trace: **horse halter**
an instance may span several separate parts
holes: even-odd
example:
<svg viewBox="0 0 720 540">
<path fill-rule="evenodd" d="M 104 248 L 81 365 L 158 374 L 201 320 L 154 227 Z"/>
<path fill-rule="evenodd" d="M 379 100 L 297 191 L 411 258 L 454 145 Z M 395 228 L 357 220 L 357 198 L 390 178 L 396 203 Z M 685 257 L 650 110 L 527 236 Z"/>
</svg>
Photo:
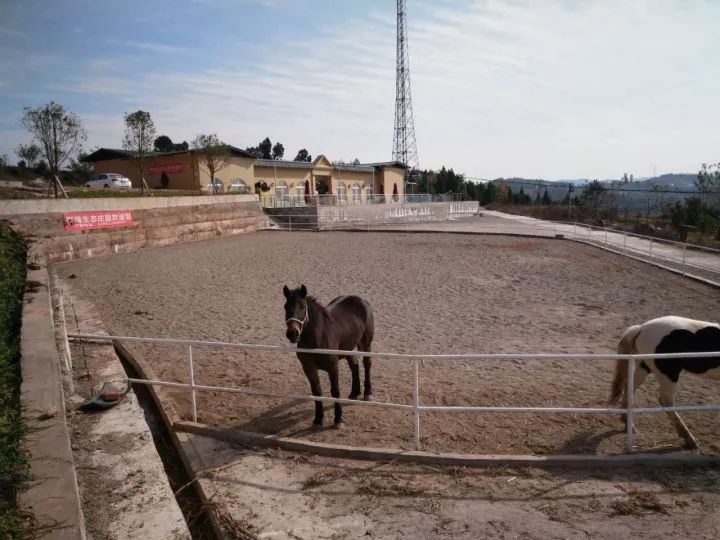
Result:
<svg viewBox="0 0 720 540">
<path fill-rule="evenodd" d="M 307 306 L 306 305 L 306 309 L 304 319 L 302 320 L 295 318 L 290 318 L 286 319 L 286 324 L 287 324 L 293 321 L 299 323 L 300 325 L 299 335 L 302 334 L 303 329 L 305 324 L 307 323 L 309 316 L 309 310 Z"/>
</svg>

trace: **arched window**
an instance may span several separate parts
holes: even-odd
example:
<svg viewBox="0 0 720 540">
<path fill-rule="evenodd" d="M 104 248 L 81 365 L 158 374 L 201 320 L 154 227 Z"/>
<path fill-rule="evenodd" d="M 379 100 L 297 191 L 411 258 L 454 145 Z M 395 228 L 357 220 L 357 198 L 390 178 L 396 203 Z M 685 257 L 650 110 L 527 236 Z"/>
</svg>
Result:
<svg viewBox="0 0 720 540">
<path fill-rule="evenodd" d="M 305 194 L 305 190 L 306 186 L 304 184 L 300 183 L 296 186 L 296 194 L 299 198 L 303 198 Z"/>
<path fill-rule="evenodd" d="M 394 183 L 393 187 L 393 191 L 392 198 L 394 202 L 396 202 L 400 199 L 399 198 L 397 183 Z"/>
<path fill-rule="evenodd" d="M 217 177 L 215 177 L 208 186 L 208 191 L 213 194 L 218 194 L 224 192 L 224 185 L 222 181 Z"/>
<path fill-rule="evenodd" d="M 235 178 L 229 186 L 228 191 L 240 193 L 248 193 L 249 189 L 245 181 L 240 178 Z"/>
<path fill-rule="evenodd" d="M 368 204 L 372 203 L 373 201 L 373 186 L 371 185 L 367 185 L 366 188 L 366 200 Z"/>
<path fill-rule="evenodd" d="M 361 189 L 359 184 L 355 183 L 352 187 L 352 195 L 353 203 L 358 205 L 361 201 Z"/>
<path fill-rule="evenodd" d="M 345 185 L 342 181 L 338 185 L 338 201 L 347 202 L 347 190 Z"/>
<path fill-rule="evenodd" d="M 280 182 L 276 184 L 275 188 L 276 196 L 281 197 L 287 197 L 288 195 L 288 187 L 286 183 L 284 182 Z"/>
</svg>

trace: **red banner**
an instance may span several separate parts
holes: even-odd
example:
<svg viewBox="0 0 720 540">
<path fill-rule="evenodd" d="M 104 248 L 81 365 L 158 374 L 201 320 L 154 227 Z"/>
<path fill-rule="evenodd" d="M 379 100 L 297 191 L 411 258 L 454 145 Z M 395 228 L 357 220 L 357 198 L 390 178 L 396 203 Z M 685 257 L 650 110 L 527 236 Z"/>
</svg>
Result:
<svg viewBox="0 0 720 540">
<path fill-rule="evenodd" d="M 133 220 L 131 211 L 121 210 L 116 211 L 73 212 L 64 214 L 64 227 L 66 231 L 90 230 L 93 229 L 110 228 L 127 227 L 133 225 Z"/>
<path fill-rule="evenodd" d="M 151 175 L 162 174 L 163 171 L 169 174 L 178 173 L 183 172 L 184 168 L 183 163 L 176 163 L 178 164 L 158 165 L 154 165 L 149 168 L 149 172 Z"/>
</svg>

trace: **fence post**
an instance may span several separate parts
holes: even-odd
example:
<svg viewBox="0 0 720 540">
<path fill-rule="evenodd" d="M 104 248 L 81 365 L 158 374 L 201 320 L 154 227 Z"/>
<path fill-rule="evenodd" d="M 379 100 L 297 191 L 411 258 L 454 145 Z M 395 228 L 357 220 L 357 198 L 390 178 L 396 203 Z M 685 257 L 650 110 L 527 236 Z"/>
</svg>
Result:
<svg viewBox="0 0 720 540">
<path fill-rule="evenodd" d="M 628 232 L 624 231 L 623 236 L 623 253 L 626 254 L 627 252 L 626 243 L 627 245 L 627 233 Z"/>
<path fill-rule="evenodd" d="M 686 253 L 686 243 L 683 243 L 682 256 L 682 276 L 685 276 L 686 272 L 686 263 L 685 259 Z"/>
<path fill-rule="evenodd" d="M 653 260 L 653 238 L 651 235 L 650 240 L 650 249 L 649 251 L 650 259 Z"/>
<path fill-rule="evenodd" d="M 607 227 L 605 227 L 605 243 L 607 246 L 608 242 L 608 234 Z"/>
<path fill-rule="evenodd" d="M 576 239 L 577 237 L 577 222 L 575 222 L 573 223 L 574 227 L 574 231 L 573 234 Z"/>
<path fill-rule="evenodd" d="M 291 233 L 292 229 L 292 215 L 289 215 L 289 230 Z"/>
<path fill-rule="evenodd" d="M 632 413 L 634 401 L 634 387 L 635 365 L 635 358 L 629 358 L 628 361 L 627 383 L 626 394 L 626 452 L 631 453 L 633 446 L 633 413 Z"/>
<path fill-rule="evenodd" d="M 192 418 L 194 422 L 197 422 L 197 414 L 196 397 L 195 390 L 194 371 L 193 364 L 192 345 L 188 345 L 188 356 L 189 378 L 191 388 L 190 389 L 190 398 L 192 413 Z"/>
<path fill-rule="evenodd" d="M 416 450 L 420 450 L 420 416 L 419 381 L 419 362 L 416 358 L 414 361 L 414 377 L 413 398 L 414 402 L 413 417 L 414 430 L 415 448 Z"/>
</svg>

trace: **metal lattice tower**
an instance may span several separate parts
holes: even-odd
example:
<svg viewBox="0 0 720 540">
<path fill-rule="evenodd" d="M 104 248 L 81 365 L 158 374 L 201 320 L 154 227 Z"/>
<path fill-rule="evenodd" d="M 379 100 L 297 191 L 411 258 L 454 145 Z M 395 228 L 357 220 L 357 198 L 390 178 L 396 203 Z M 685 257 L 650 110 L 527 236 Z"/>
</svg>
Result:
<svg viewBox="0 0 720 540">
<path fill-rule="evenodd" d="M 399 161 L 409 166 L 413 170 L 418 170 L 419 166 L 414 124 L 411 91 L 409 57 L 407 31 L 405 11 L 405 0 L 397 0 L 397 33 L 396 56 L 396 93 L 392 160 Z"/>
</svg>

